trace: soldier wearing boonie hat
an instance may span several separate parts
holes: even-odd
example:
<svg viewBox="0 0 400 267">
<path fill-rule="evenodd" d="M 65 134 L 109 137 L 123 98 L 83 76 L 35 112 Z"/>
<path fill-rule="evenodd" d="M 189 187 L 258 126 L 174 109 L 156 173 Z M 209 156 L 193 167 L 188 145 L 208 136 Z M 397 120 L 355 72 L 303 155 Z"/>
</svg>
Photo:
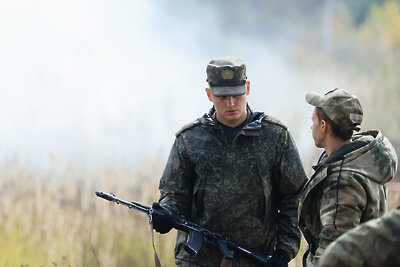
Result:
<svg viewBox="0 0 400 267">
<path fill-rule="evenodd" d="M 299 249 L 301 235 L 297 222 L 297 210 L 300 191 L 306 180 L 306 176 L 295 144 L 285 125 L 278 120 L 262 112 L 253 111 L 247 103 L 250 87 L 246 74 L 246 66 L 243 61 L 229 56 L 209 61 L 206 70 L 208 86 L 206 89 L 207 97 L 213 105 L 210 111 L 194 121 L 186 125 L 176 133 L 176 138 L 160 182 L 160 194 L 159 205 L 152 205 L 155 209 L 160 206 L 170 212 L 183 217 L 213 231 L 221 233 L 243 246 L 263 254 L 272 256 L 269 261 L 270 266 L 287 267 L 290 260 L 295 257 Z M 177 266 L 259 266 L 259 264 L 237 253 L 233 255 L 233 259 L 222 258 L 222 254 L 215 247 L 204 244 L 195 258 L 183 248 L 188 237 L 186 233 L 179 231 L 175 251 Z M 155 217 L 152 225 L 157 232 L 166 233 L 171 229 Z"/>
<path fill-rule="evenodd" d="M 308 103 L 315 106 L 312 117 L 312 136 L 316 146 L 325 150 L 320 157 L 317 164 L 312 167 L 315 171 L 304 188 L 300 198 L 299 211 L 299 225 L 309 246 L 303 257 L 303 266 L 316 266 L 326 247 L 345 232 L 366 221 L 382 216 L 387 210 L 387 194 L 386 183 L 392 179 L 396 172 L 397 166 L 397 155 L 389 140 L 376 129 L 354 135 L 354 131 L 360 131 L 363 115 L 363 111 L 359 99 L 351 93 L 341 89 L 335 89 L 323 95 L 312 92 L 307 94 L 305 98 Z"/>
</svg>

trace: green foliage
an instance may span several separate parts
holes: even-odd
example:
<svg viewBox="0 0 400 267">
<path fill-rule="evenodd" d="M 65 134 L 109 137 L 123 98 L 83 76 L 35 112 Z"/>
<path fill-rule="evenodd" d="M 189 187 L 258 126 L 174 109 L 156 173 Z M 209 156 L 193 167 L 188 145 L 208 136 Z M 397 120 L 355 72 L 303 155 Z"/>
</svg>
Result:
<svg viewBox="0 0 400 267">
<path fill-rule="evenodd" d="M 379 4 L 385 1 L 383 0 L 343 0 L 340 2 L 342 2 L 346 5 L 349 10 L 351 14 L 352 21 L 356 27 L 361 25 L 366 21 L 369 16 L 370 12 L 370 6 L 374 3 Z"/>
<path fill-rule="evenodd" d="M 373 5 L 371 9 L 371 17 L 368 22 L 368 26 L 375 29 L 380 31 L 380 34 L 384 35 L 384 37 L 389 44 L 390 45 L 395 47 L 399 49 L 400 47 L 400 7 L 398 1 L 387 1 L 381 6 Z"/>
</svg>

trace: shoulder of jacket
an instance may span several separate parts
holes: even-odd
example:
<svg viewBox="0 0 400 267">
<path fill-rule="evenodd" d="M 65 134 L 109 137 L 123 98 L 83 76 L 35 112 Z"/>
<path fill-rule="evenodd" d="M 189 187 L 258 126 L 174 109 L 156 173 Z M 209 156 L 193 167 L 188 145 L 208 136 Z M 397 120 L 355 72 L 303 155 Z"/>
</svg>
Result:
<svg viewBox="0 0 400 267">
<path fill-rule="evenodd" d="M 183 132 L 199 124 L 200 124 L 200 119 L 197 119 L 193 121 L 186 124 L 178 130 L 175 134 L 176 138 L 177 137 Z"/>
<path fill-rule="evenodd" d="M 262 119 L 263 122 L 266 122 L 272 124 L 277 125 L 285 129 L 286 130 L 288 129 L 287 126 L 278 119 L 274 117 L 269 115 L 265 115 Z"/>
</svg>

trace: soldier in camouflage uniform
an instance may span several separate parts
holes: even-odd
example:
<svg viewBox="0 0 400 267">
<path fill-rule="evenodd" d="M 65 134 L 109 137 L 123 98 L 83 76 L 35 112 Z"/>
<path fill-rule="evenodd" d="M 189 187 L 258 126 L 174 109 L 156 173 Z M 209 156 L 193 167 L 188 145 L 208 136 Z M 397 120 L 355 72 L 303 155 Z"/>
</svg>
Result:
<svg viewBox="0 0 400 267">
<path fill-rule="evenodd" d="M 178 131 L 159 185 L 161 195 L 159 201 L 160 205 L 171 213 L 179 215 L 214 232 L 218 232 L 225 235 L 240 245 L 267 255 L 273 255 L 268 266 L 287 266 L 289 261 L 298 253 L 301 234 L 297 220 L 297 212 L 299 193 L 307 179 L 295 144 L 285 125 L 276 119 L 263 113 L 251 110 L 247 103 L 250 86 L 246 76 L 246 67 L 242 60 L 230 58 L 222 58 L 209 61 L 206 72 L 209 88 L 206 88 L 207 95 L 213 106 L 210 111 Z M 185 232 L 179 231 L 175 248 L 176 264 L 180 266 L 220 266 L 223 257 L 219 249 L 204 243 L 196 257 L 191 256 L 183 249 L 187 236 Z M 228 263 L 234 266 L 257 266 L 257 264 L 235 253 L 233 260 Z M 170 226 L 164 226 L 161 219 L 153 222 L 155 230 L 162 233 L 170 231 Z"/>
<path fill-rule="evenodd" d="M 319 262 L 319 267 L 355 267 L 374 266 L 378 267 L 385 266 L 400 266 L 400 209 L 393 210 L 381 217 L 367 222 L 349 231 L 341 236 L 334 242 L 328 246 Z"/>
<path fill-rule="evenodd" d="M 396 172 L 397 164 L 397 155 L 391 143 L 379 131 L 373 130 L 353 135 L 353 131 L 359 131 L 363 113 L 362 108 L 357 97 L 341 89 L 335 89 L 323 95 L 312 93 L 306 94 L 306 101 L 315 107 L 312 117 L 312 135 L 316 146 L 325 149 L 319 160 L 317 165 L 313 166 L 315 172 L 305 186 L 301 195 L 299 207 L 299 225 L 309 246 L 303 258 L 303 265 L 308 266 L 315 266 L 328 245 L 345 232 L 369 220 L 379 217 L 387 211 L 387 188 L 386 183 L 391 180 Z"/>
</svg>

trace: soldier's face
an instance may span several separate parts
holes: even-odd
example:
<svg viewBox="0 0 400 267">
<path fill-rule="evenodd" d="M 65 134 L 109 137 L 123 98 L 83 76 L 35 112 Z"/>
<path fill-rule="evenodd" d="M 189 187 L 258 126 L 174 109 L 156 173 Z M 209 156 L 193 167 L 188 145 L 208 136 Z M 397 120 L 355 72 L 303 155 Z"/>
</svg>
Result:
<svg viewBox="0 0 400 267">
<path fill-rule="evenodd" d="M 225 125 L 230 127 L 234 127 L 240 125 L 247 117 L 247 96 L 249 93 L 249 85 L 245 94 L 238 96 L 214 96 L 209 92 L 211 91 L 206 89 L 209 100 L 213 103 L 217 113 L 217 117 L 218 121 Z"/>
<path fill-rule="evenodd" d="M 323 147 L 324 133 L 322 121 L 319 120 L 317 113 L 317 108 L 314 108 L 314 110 L 312 116 L 312 123 L 311 128 L 312 132 L 312 136 L 314 140 L 315 144 L 316 147 L 321 148 Z"/>
</svg>

